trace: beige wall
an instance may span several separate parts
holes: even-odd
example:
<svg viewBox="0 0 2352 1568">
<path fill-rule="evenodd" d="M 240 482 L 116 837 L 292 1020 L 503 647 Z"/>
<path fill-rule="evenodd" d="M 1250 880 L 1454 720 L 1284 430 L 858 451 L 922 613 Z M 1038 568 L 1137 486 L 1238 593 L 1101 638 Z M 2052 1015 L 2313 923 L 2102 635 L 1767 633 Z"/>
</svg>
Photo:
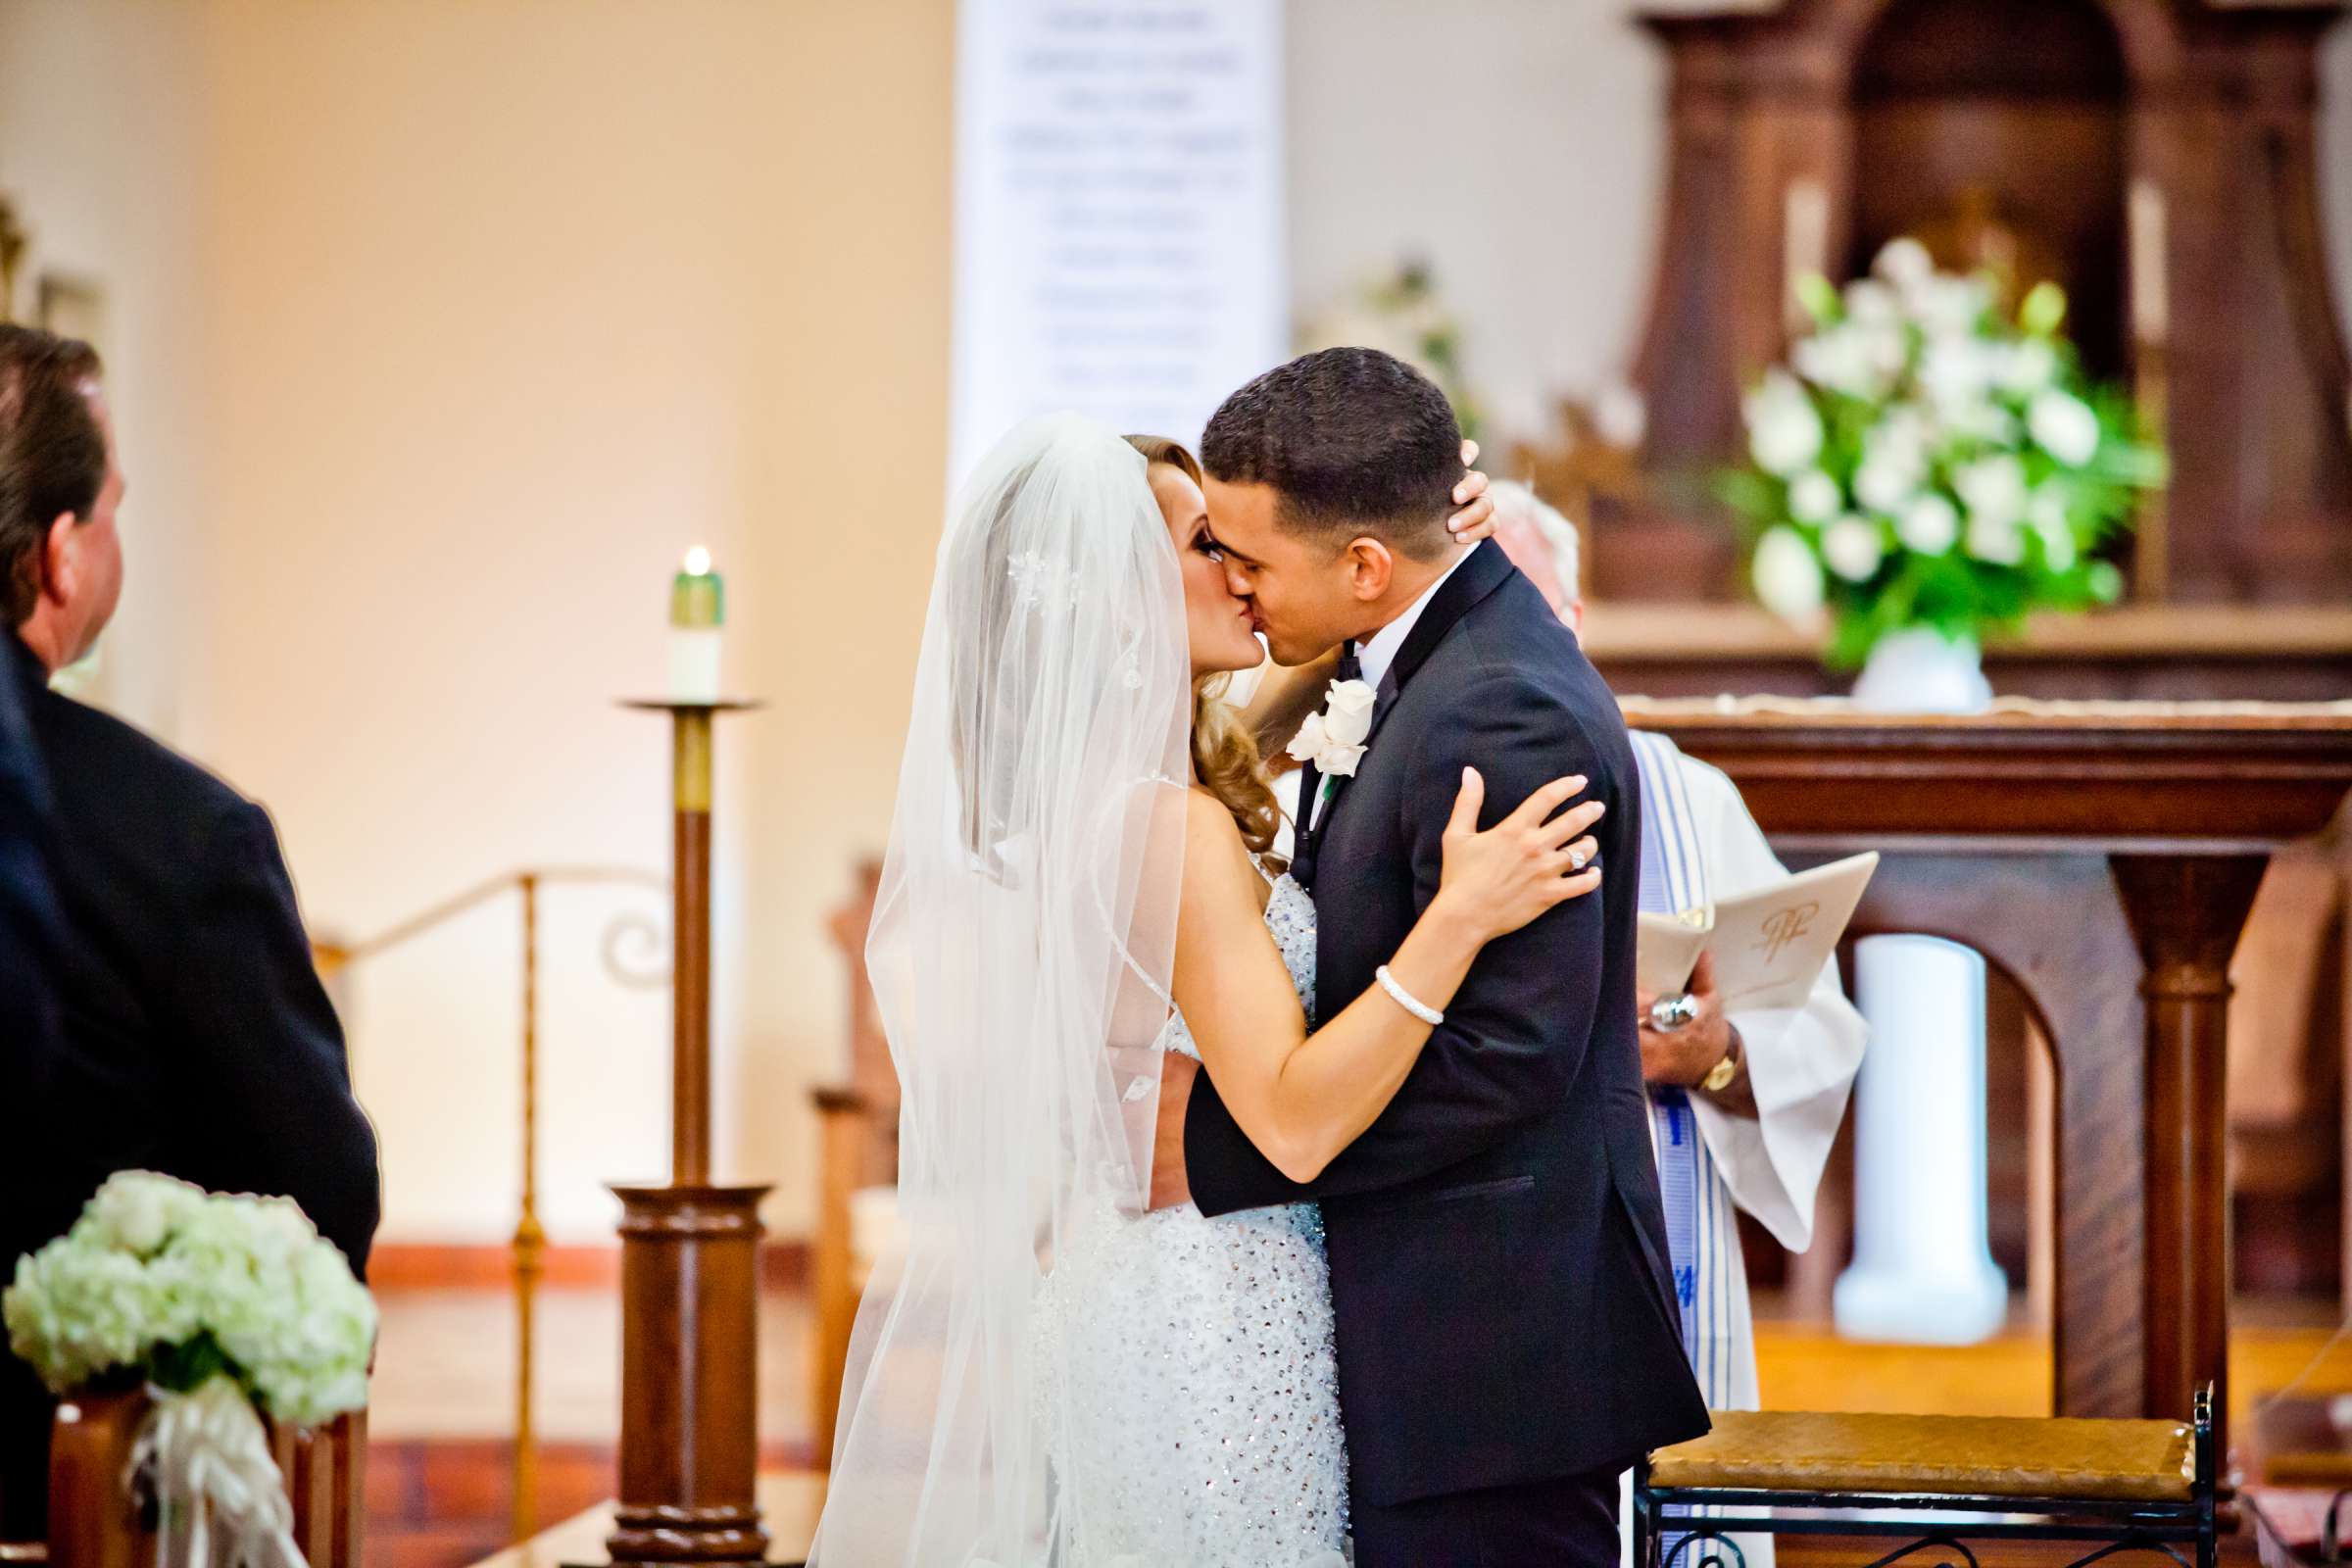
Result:
<svg viewBox="0 0 2352 1568">
<path fill-rule="evenodd" d="M 135 494 L 122 524 L 132 562 L 116 633 L 110 636 L 91 690 L 139 721 L 171 732 L 183 726 L 185 706 L 199 689 L 208 612 L 185 588 L 200 553 L 187 499 L 200 491 L 206 455 L 202 432 L 187 412 L 200 394 L 203 281 L 193 241 L 203 206 L 201 77 L 189 68 L 202 33 L 197 9 L 138 0 L 74 0 L 67 4 L 0 2 L 0 187 L 30 233 L 30 246 L 19 278 L 18 318 L 32 319 L 41 273 L 96 281 L 106 293 L 99 346 L 111 362 L 115 419 Z"/>
<path fill-rule="evenodd" d="M 106 273 L 119 309 L 119 353 L 136 582 L 107 667 L 123 706 L 273 808 L 315 927 L 363 937 L 487 876 L 528 863 L 666 866 L 667 742 L 657 720 L 614 711 L 613 698 L 659 687 L 667 576 L 687 543 L 709 542 L 729 575 L 737 682 L 778 706 L 727 727 L 718 873 L 722 1157 L 733 1172 L 779 1182 L 774 1219 L 800 1229 L 812 1168 L 804 1084 L 829 1063 L 844 1017 L 840 969 L 819 929 L 857 848 L 881 842 L 944 481 L 951 1 L 637 4 L 637 0 L 227 0 L 198 5 L 13 0 L 0 13 L 0 167 L 29 219 Z M 513 1223 L 516 913 L 500 902 L 357 972 L 345 998 L 362 1092 L 384 1136 L 388 1238 L 493 1238 Z M 610 1234 L 601 1181 L 665 1169 L 666 999 L 611 985 L 596 958 L 608 917 L 662 907 L 641 894 L 553 890 L 547 907 L 546 1204 L 559 1237 Z M 177 345 L 202 336 L 200 374 Z"/>
<path fill-rule="evenodd" d="M 2352 318 L 2352 24 L 2339 24 L 2323 51 L 2322 64 L 2323 114 L 2321 143 L 2322 201 L 2339 319 Z"/>
<path fill-rule="evenodd" d="M 1664 154 L 1664 61 L 1621 0 L 1456 0 L 1441 7 L 1418 0 L 1289 0 L 1287 43 L 1292 300 L 1302 320 L 1408 255 L 1431 261 L 1441 292 L 1462 324 L 1464 365 L 1497 425 L 1508 434 L 1539 428 L 1559 394 L 1595 392 L 1624 373 L 1655 264 Z"/>
<path fill-rule="evenodd" d="M 817 930 L 855 848 L 881 839 L 943 479 L 950 52 L 948 0 L 873 4 L 350 3 L 327 7 L 259 0 L 220 8 L 210 32 L 216 307 L 230 342 L 216 398 L 220 478 L 208 598 L 257 611 L 220 618 L 211 752 L 276 805 L 314 914 L 364 933 L 488 872 L 526 862 L 666 862 L 666 738 L 656 719 L 613 711 L 612 699 L 659 684 L 667 575 L 687 543 L 709 542 L 729 577 L 735 680 L 778 707 L 727 725 L 717 875 L 722 1162 L 734 1173 L 778 1182 L 777 1222 L 800 1229 L 812 1166 L 804 1087 L 841 1032 L 840 972 Z M 512 918 L 492 913 L 374 969 L 358 989 L 362 1080 L 390 1151 L 388 1231 L 438 1236 L 503 1224 L 504 1163 L 513 1112 Z M 597 1234 L 607 1211 L 598 1182 L 665 1168 L 663 997 L 615 992 L 587 961 L 606 898 L 571 893 L 548 1029 L 549 1207 L 564 1233 Z"/>
</svg>

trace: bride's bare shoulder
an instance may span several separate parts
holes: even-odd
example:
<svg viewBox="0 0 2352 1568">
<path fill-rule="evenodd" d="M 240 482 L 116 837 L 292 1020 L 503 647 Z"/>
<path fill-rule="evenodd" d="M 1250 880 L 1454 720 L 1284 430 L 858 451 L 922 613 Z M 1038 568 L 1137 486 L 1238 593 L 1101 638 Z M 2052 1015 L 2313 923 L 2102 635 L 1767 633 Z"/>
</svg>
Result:
<svg viewBox="0 0 2352 1568">
<path fill-rule="evenodd" d="M 1258 872 L 1230 808 L 1210 791 L 1196 785 L 1188 790 L 1186 851 L 1183 878 L 1189 903 L 1198 910 L 1203 907 L 1253 917 L 1262 911 L 1264 879 Z"/>
<path fill-rule="evenodd" d="M 1239 831 L 1228 806 L 1207 786 L 1195 782 L 1186 787 L 1188 821 L 1193 832 L 1212 831 L 1219 823 L 1239 841 Z"/>
<path fill-rule="evenodd" d="M 1188 848 L 1193 850 L 1227 849 L 1246 858 L 1247 849 L 1231 810 L 1214 793 L 1196 783 L 1186 790 L 1186 823 Z"/>
</svg>

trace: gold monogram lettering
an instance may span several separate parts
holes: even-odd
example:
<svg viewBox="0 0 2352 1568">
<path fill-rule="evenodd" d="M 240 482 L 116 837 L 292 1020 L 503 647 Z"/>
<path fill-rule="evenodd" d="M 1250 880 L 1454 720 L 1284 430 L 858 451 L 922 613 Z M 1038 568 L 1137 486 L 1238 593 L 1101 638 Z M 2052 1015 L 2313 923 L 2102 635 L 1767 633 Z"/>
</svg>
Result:
<svg viewBox="0 0 2352 1568">
<path fill-rule="evenodd" d="M 1754 946 L 1766 950 L 1767 961 L 1775 959 L 1785 948 L 1806 936 L 1820 907 L 1818 901 L 1777 909 L 1764 920 L 1762 928 L 1765 938 Z"/>
</svg>

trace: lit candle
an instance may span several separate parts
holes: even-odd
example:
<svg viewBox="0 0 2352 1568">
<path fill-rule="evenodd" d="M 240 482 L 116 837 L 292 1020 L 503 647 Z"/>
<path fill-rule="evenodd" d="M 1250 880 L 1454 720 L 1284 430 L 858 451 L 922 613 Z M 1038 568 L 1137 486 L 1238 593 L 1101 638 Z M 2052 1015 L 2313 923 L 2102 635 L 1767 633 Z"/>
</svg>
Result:
<svg viewBox="0 0 2352 1568">
<path fill-rule="evenodd" d="M 724 616 L 723 582 L 712 569 L 709 551 L 698 545 L 687 552 L 681 569 L 672 580 L 669 620 L 668 696 L 675 703 L 716 703 L 721 696 L 721 632 Z"/>
</svg>

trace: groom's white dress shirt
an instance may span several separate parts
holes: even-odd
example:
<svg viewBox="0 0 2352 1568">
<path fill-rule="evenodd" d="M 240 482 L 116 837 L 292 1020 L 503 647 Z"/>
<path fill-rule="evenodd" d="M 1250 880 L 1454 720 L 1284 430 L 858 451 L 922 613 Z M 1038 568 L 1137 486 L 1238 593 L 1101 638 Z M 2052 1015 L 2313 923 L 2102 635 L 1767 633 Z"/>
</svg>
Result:
<svg viewBox="0 0 2352 1568">
<path fill-rule="evenodd" d="M 1378 690 L 1406 639 L 1436 594 L 1471 556 L 1471 549 L 1460 549 L 1448 567 L 1395 619 L 1361 642 L 1358 652 L 1363 680 Z"/>
</svg>

